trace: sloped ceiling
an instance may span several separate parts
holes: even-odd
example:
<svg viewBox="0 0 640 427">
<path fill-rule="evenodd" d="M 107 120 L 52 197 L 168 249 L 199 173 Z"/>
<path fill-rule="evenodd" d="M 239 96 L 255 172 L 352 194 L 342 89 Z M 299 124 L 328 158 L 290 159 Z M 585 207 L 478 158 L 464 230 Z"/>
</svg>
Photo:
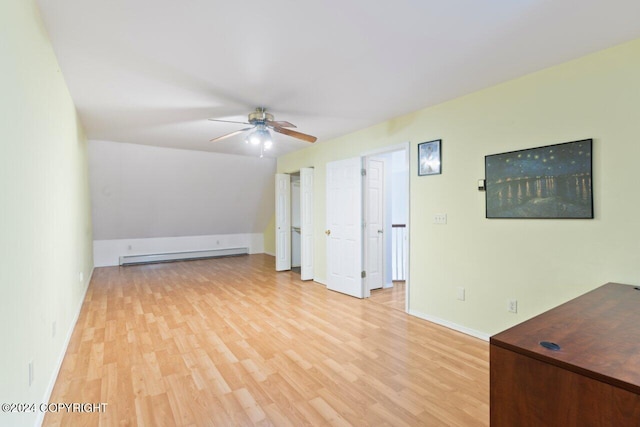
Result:
<svg viewBox="0 0 640 427">
<path fill-rule="evenodd" d="M 257 156 L 256 148 L 243 144 L 241 135 L 215 144 L 207 140 L 243 126 L 211 122 L 207 118 L 242 120 L 257 106 L 265 106 L 280 120 L 287 120 L 322 141 L 619 43 L 640 37 L 640 3 L 636 0 L 553 0 L 523 0 L 385 1 L 375 2 L 362 0 L 298 2 L 284 0 L 260 1 L 185 0 L 37 0 L 61 67 L 89 139 Z M 306 147 L 308 143 L 277 135 L 271 157 Z"/>
<path fill-rule="evenodd" d="M 245 127 L 241 125 L 210 122 L 208 118 L 243 121 L 256 106 L 264 106 L 279 120 L 287 120 L 323 141 L 635 38 L 640 37 L 640 1 L 541 0 L 367 1 L 362 0 L 299 2 L 283 0 L 262 1 L 182 0 L 36 0 L 82 123 L 90 141 L 94 239 L 106 239 L 263 232 L 273 214 L 273 157 L 307 147 L 308 143 L 277 135 L 267 159 L 258 159 L 257 148 L 243 143 L 242 135 L 212 144 L 209 139 Z"/>
<path fill-rule="evenodd" d="M 89 145 L 89 158 L 92 205 L 93 236 L 95 240 L 128 239 L 251 233 L 263 233 L 273 215 L 275 194 L 274 187 L 275 160 L 253 157 L 163 148 L 105 141 L 91 141 Z"/>
</svg>

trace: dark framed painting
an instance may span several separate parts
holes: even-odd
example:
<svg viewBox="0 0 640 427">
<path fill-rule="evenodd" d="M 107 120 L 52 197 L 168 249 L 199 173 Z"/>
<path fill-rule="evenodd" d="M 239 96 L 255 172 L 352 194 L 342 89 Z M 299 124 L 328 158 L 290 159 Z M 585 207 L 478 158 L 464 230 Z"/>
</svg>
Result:
<svg viewBox="0 0 640 427">
<path fill-rule="evenodd" d="M 441 140 L 433 140 L 435 141 L 425 142 L 418 144 L 418 175 L 421 176 L 438 174 L 442 174 L 441 163 Z"/>
<path fill-rule="evenodd" d="M 486 218 L 592 219 L 594 215 L 593 210 L 592 168 L 592 139 L 576 141 L 485 156 Z"/>
</svg>

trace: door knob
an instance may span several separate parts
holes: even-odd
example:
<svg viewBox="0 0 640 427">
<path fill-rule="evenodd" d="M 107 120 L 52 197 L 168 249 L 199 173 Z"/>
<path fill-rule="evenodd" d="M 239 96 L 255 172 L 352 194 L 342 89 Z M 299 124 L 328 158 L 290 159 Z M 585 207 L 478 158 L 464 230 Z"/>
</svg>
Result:
<svg viewBox="0 0 640 427">
<path fill-rule="evenodd" d="M 330 235 L 331 234 L 331 230 L 326 230 L 325 233 L 326 235 Z"/>
<path fill-rule="evenodd" d="M 377 234 L 383 234 L 383 230 L 381 229 L 380 228 L 377 232 L 379 233 Z"/>
</svg>

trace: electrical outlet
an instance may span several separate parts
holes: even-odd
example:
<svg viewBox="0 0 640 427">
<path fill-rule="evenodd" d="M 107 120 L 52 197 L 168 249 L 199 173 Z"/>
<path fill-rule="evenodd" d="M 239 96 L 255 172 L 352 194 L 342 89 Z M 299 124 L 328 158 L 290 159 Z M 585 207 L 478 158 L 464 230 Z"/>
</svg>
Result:
<svg viewBox="0 0 640 427">
<path fill-rule="evenodd" d="M 433 218 L 433 223 L 442 225 L 447 224 L 447 214 L 445 213 L 441 213 L 439 214 L 435 214 Z"/>
<path fill-rule="evenodd" d="M 457 290 L 457 299 L 461 301 L 465 301 L 465 288 L 463 287 L 458 287 Z"/>
<path fill-rule="evenodd" d="M 507 311 L 513 313 L 517 313 L 517 310 L 518 304 L 516 299 L 510 299 L 508 302 Z"/>
</svg>

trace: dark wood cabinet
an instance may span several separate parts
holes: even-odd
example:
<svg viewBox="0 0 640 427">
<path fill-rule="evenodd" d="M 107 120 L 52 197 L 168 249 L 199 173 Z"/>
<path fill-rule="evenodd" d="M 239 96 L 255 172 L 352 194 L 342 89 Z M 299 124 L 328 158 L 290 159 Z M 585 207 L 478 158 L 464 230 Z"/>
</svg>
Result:
<svg viewBox="0 0 640 427">
<path fill-rule="evenodd" d="M 490 342 L 490 417 L 492 427 L 537 426 L 640 426 L 640 291 L 633 286 L 609 283 L 573 300 L 491 337 Z M 544 347 L 542 342 L 551 343 Z"/>
</svg>

